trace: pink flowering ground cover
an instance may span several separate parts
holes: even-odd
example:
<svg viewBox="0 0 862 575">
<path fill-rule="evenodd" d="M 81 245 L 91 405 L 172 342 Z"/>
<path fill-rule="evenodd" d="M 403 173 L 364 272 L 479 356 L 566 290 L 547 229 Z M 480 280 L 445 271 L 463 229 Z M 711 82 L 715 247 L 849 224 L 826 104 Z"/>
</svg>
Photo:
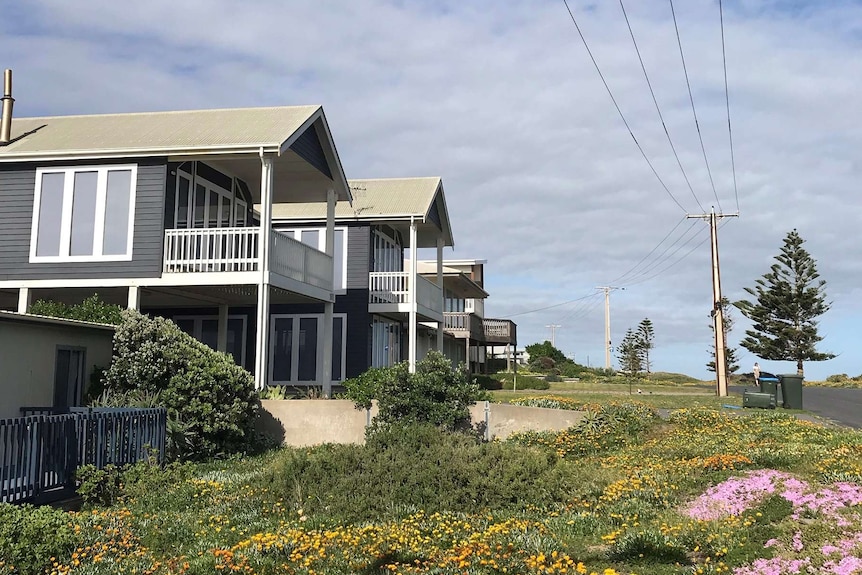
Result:
<svg viewBox="0 0 862 575">
<path fill-rule="evenodd" d="M 739 515 L 755 508 L 770 495 L 778 495 L 793 505 L 791 519 L 797 522 L 804 521 L 808 524 L 821 523 L 825 528 L 822 532 L 830 534 L 830 540 L 821 542 L 817 545 L 805 541 L 802 531 L 796 530 L 787 541 L 770 540 L 764 545 L 776 553 L 776 557 L 759 559 L 748 565 L 734 569 L 734 575 L 779 575 L 783 574 L 834 575 L 862 574 L 862 534 L 860 530 L 862 505 L 862 486 L 851 483 L 837 483 L 825 486 L 815 486 L 788 473 L 767 469 L 761 469 L 731 478 L 708 489 L 685 508 L 684 513 L 693 519 L 711 521 Z"/>
</svg>

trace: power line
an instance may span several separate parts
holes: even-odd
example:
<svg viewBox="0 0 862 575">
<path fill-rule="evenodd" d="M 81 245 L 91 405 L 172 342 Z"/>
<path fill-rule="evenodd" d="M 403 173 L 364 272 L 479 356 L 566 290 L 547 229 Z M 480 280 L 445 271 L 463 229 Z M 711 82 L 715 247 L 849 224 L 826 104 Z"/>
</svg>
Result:
<svg viewBox="0 0 862 575">
<path fill-rule="evenodd" d="M 642 269 L 635 274 L 629 276 L 627 280 L 618 283 L 629 285 L 644 276 L 648 274 L 657 267 L 662 265 L 670 259 L 681 249 L 695 238 L 699 234 L 696 222 L 692 222 L 692 224 L 677 238 L 663 249 L 654 260 L 650 262 Z M 674 249 L 673 248 L 682 242 L 694 229 L 694 235 L 690 237 L 683 243 Z"/>
<path fill-rule="evenodd" d="M 564 315 L 562 315 L 558 321 L 571 323 L 575 320 L 584 316 L 594 307 L 601 303 L 601 294 L 597 293 L 593 293 L 591 298 L 589 298 L 583 302 L 576 305 Z"/>
<path fill-rule="evenodd" d="M 530 314 L 551 309 L 562 306 L 582 300 L 591 297 L 596 294 L 592 293 L 581 297 L 566 301 L 539 308 L 507 315 L 510 318 Z"/>
<path fill-rule="evenodd" d="M 587 51 L 589 56 L 603 83 L 616 109 L 634 142 L 653 173 L 663 188 L 678 207 L 686 213 L 686 210 L 673 194 L 659 175 L 653 164 L 649 159 L 633 132 L 597 63 L 594 57 L 570 7 L 567 0 L 563 0 L 572 21 Z"/>
<path fill-rule="evenodd" d="M 623 278 L 627 276 L 638 267 L 667 240 L 667 238 L 688 218 L 684 215 L 677 223 L 662 239 L 657 245 L 630 269 L 610 282 L 610 284 L 618 283 Z"/>
<path fill-rule="evenodd" d="M 670 146 L 680 169 L 691 194 L 701 211 L 705 210 L 694 192 L 693 188 L 676 150 L 671 138 L 650 80 L 629 20 L 627 14 L 623 1 L 624 0 L 620 0 L 620 5 L 636 52 L 647 84 L 660 120 Z"/>
<path fill-rule="evenodd" d="M 686 65 L 677 20 L 674 9 L 673 0 L 669 0 L 682 63 L 694 118 L 695 123 L 707 171 L 712 189 L 720 212 L 722 211 L 711 172 L 698 120 Z"/>
<path fill-rule="evenodd" d="M 730 111 L 729 100 L 729 95 L 727 75 L 727 66 L 725 44 L 725 39 L 722 0 L 719 0 L 720 21 L 721 25 L 722 52 L 725 90 L 729 140 L 732 171 L 733 177 L 734 193 L 736 204 L 737 215 L 739 212 L 739 201 L 735 165 Z"/>
</svg>

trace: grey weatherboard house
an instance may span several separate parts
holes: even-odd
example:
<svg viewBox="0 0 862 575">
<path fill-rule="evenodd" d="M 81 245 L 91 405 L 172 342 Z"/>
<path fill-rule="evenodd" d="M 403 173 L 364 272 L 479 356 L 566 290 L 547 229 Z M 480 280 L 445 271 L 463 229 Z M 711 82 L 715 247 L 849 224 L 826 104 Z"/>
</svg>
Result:
<svg viewBox="0 0 862 575">
<path fill-rule="evenodd" d="M 350 203 L 351 195 L 322 108 L 311 106 L 12 119 L 7 139 L 0 133 L 0 309 L 25 312 L 35 298 L 75 303 L 96 292 L 107 301 L 146 311 L 168 310 L 191 317 L 183 326 L 217 349 L 229 352 L 256 374 L 257 387 L 267 384 L 268 362 L 270 305 L 317 303 L 323 313 L 318 328 L 324 341 L 333 337 L 333 244 L 336 202 Z M 272 229 L 272 205 L 317 202 L 325 215 L 319 243 L 313 246 Z M 331 381 L 331 344 L 320 347 L 319 382 Z"/>
</svg>

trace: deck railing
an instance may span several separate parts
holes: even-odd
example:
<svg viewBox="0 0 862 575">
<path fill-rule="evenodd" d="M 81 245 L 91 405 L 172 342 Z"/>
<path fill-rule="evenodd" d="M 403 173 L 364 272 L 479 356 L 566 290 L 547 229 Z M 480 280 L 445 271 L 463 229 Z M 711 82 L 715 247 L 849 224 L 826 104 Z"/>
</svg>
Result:
<svg viewBox="0 0 862 575">
<path fill-rule="evenodd" d="M 410 304 L 409 284 L 410 272 L 369 272 L 369 304 Z M 416 276 L 417 303 L 437 313 L 442 313 L 442 292 L 439 286 L 421 276 Z"/>
<path fill-rule="evenodd" d="M 123 465 L 150 459 L 153 455 L 161 463 L 164 458 L 166 433 L 166 410 L 162 408 L 144 409 L 128 408 L 106 409 L 75 408 L 69 409 L 37 408 L 23 408 L 24 417 L 0 420 L 0 502 L 49 502 L 64 498 L 75 492 L 74 476 L 78 466 L 90 464 L 101 468 L 108 464 Z"/>
<path fill-rule="evenodd" d="M 517 339 L 516 324 L 510 320 L 492 319 L 487 318 L 483 320 L 485 338 L 487 342 L 500 343 L 516 343 Z"/>
<path fill-rule="evenodd" d="M 270 268 L 274 272 L 301 282 L 325 289 L 331 289 L 333 284 L 333 257 L 278 231 L 272 230 L 272 250 L 270 260 Z"/>
<path fill-rule="evenodd" d="M 170 229 L 165 231 L 163 272 L 168 273 L 233 272 L 260 271 L 260 228 L 254 227 Z M 270 269 L 274 272 L 301 282 L 325 289 L 331 289 L 333 276 L 333 257 L 275 230 L 271 230 Z"/>
<path fill-rule="evenodd" d="M 457 336 L 469 335 L 470 338 L 480 340 L 484 339 L 483 319 L 473 313 L 465 312 L 444 312 L 444 330 L 452 332 Z"/>
</svg>

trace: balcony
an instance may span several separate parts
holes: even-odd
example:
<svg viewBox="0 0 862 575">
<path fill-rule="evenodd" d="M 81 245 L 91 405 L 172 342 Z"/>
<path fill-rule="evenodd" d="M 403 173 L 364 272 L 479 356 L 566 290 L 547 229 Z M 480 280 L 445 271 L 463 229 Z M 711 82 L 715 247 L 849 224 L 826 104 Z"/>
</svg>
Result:
<svg viewBox="0 0 862 575">
<path fill-rule="evenodd" d="M 469 338 L 478 341 L 484 341 L 485 338 L 482 318 L 473 313 L 463 312 L 444 312 L 444 330 L 451 335 L 457 338 Z"/>
<path fill-rule="evenodd" d="M 410 312 L 409 272 L 369 272 L 369 311 L 373 313 L 390 314 L 401 314 Z M 443 321 L 442 304 L 442 291 L 440 287 L 428 280 L 420 276 L 416 276 L 417 311 L 426 321 Z"/>
<path fill-rule="evenodd" d="M 184 273 L 211 273 L 258 272 L 262 269 L 259 246 L 261 229 L 254 227 L 171 229 L 165 230 L 163 274 Z M 331 291 L 333 278 L 333 257 L 274 230 L 270 234 L 270 272 L 291 280 L 325 290 Z"/>
<path fill-rule="evenodd" d="M 517 341 L 517 327 L 515 323 L 510 320 L 490 319 L 485 318 L 483 322 L 485 342 L 491 344 L 515 344 Z"/>
</svg>

